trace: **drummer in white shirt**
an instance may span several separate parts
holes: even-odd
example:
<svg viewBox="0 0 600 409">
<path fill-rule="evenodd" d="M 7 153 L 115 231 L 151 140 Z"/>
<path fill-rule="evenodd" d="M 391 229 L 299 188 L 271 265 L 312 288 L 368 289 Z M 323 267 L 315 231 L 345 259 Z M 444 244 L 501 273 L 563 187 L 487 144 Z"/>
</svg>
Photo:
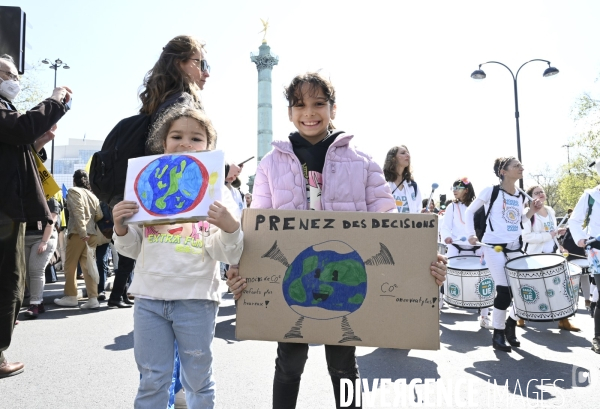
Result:
<svg viewBox="0 0 600 409">
<path fill-rule="evenodd" d="M 452 203 L 447 206 L 444 216 L 441 222 L 441 237 L 443 241 L 447 246 L 446 256 L 448 257 L 481 255 L 480 246 L 473 246 L 462 239 L 468 237 L 468 232 L 466 222 L 466 212 L 467 208 L 476 198 L 473 185 L 466 176 L 454 181 L 452 189 L 455 199 Z M 493 329 L 493 327 L 488 316 L 489 308 L 485 307 L 480 310 L 479 324 L 482 328 Z"/>
<path fill-rule="evenodd" d="M 557 229 L 557 223 L 554 210 L 549 206 L 545 206 L 546 195 L 544 190 L 541 186 L 538 185 L 527 188 L 527 194 L 531 197 L 538 200 L 542 203 L 542 207 L 529 219 L 523 220 L 523 232 L 522 236 L 524 244 L 523 251 L 528 254 L 555 253 L 559 251 L 556 239 L 557 235 L 563 235 L 566 231 L 566 227 Z M 572 325 L 568 318 L 562 318 L 558 324 L 558 328 L 570 331 L 580 331 L 580 329 Z M 524 328 L 525 324 L 523 319 L 519 319 L 517 325 Z M 529 208 L 524 210 L 528 212 Z"/>
<path fill-rule="evenodd" d="M 578 202 L 569 220 L 568 225 L 574 240 L 580 247 L 586 248 L 588 258 L 590 273 L 594 275 L 596 285 L 600 284 L 600 242 L 596 241 L 587 244 L 589 238 L 597 237 L 600 233 L 600 185 L 590 189 L 585 190 Z M 592 350 L 600 355 L 600 314 L 597 310 L 594 316 L 594 337 L 592 340 Z M 593 165 L 600 174 L 600 159 L 597 159 Z"/>
<path fill-rule="evenodd" d="M 479 208 L 485 205 L 487 217 L 486 228 L 482 241 L 487 244 L 495 246 L 501 246 L 502 252 L 496 252 L 494 248 L 486 247 L 482 248 L 486 264 L 491 273 L 496 286 L 496 294 L 492 316 L 492 324 L 494 328 L 492 343 L 493 348 L 510 353 L 513 347 L 520 347 L 520 342 L 516 336 L 516 316 L 514 312 L 514 308 L 510 308 L 510 317 L 506 318 L 509 306 L 512 300 L 512 294 L 506 278 L 504 267 L 507 260 L 522 255 L 521 248 L 522 243 L 521 236 L 522 229 L 521 224 L 525 217 L 530 218 L 542 205 L 538 199 L 534 199 L 533 207 L 525 216 L 524 205 L 524 195 L 518 191 L 515 183 L 523 177 L 523 167 L 519 160 L 513 157 L 502 157 L 495 160 L 493 169 L 495 174 L 500 179 L 498 194 L 488 212 L 494 187 L 487 187 L 480 192 L 477 198 L 468 208 L 466 218 L 469 244 L 475 245 L 478 240 L 475 234 L 474 215 Z"/>
</svg>

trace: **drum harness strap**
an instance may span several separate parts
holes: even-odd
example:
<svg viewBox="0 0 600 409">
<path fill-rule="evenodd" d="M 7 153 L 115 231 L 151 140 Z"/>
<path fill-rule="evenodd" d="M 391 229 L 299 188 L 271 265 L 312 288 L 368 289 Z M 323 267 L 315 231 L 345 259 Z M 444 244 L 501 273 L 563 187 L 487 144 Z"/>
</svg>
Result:
<svg viewBox="0 0 600 409">
<path fill-rule="evenodd" d="M 511 250 L 507 248 L 508 243 L 485 243 L 494 246 L 498 246 L 502 247 L 502 251 L 506 256 L 509 252 L 510 253 L 520 252 L 522 254 L 526 254 L 522 249 L 523 244 L 522 237 L 523 236 L 519 236 L 519 246 L 517 249 Z"/>
<path fill-rule="evenodd" d="M 459 254 L 462 252 L 462 251 L 475 253 L 480 247 L 481 246 L 464 247 L 454 243 L 449 243 L 453 246 L 458 250 Z"/>
</svg>

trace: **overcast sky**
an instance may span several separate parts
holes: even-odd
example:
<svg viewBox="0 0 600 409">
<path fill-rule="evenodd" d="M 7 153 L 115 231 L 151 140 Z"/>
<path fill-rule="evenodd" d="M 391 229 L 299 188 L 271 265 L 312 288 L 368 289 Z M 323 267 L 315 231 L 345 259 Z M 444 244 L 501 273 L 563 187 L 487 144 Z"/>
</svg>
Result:
<svg viewBox="0 0 600 409">
<path fill-rule="evenodd" d="M 478 82 L 469 77 L 480 63 L 496 59 L 516 71 L 522 63 L 537 58 L 549 60 L 561 73 L 553 78 L 541 77 L 547 65 L 538 61 L 526 65 L 518 76 L 522 154 L 526 172 L 537 173 L 547 165 L 555 168 L 568 161 L 564 144 L 577 133 L 571 112 L 577 97 L 583 92 L 599 93 L 600 58 L 597 29 L 600 18 L 599 1 L 386 1 L 354 2 L 327 0 L 294 2 L 290 1 L 100 1 L 4 1 L 2 5 L 23 7 L 30 25 L 27 30 L 27 62 L 60 58 L 72 68 L 58 71 L 58 82 L 73 88 L 73 108 L 59 124 L 57 144 L 65 144 L 69 138 L 103 139 L 120 119 L 135 114 L 140 106 L 137 94 L 145 73 L 152 67 L 164 45 L 175 35 L 190 34 L 206 40 L 211 74 L 203 93 L 204 105 L 219 134 L 218 146 L 233 161 L 240 161 L 256 153 L 257 115 L 257 72 L 249 53 L 258 51 L 262 39 L 260 18 L 269 19 L 268 43 L 280 61 L 273 71 L 273 127 L 275 140 L 285 138 L 294 128 L 289 121 L 282 89 L 297 73 L 319 69 L 331 78 L 337 93 L 336 127 L 355 135 L 355 143 L 371 154 L 381 166 L 388 148 L 405 143 L 411 152 L 414 173 L 425 197 L 434 181 L 440 184 L 439 193 L 448 193 L 453 179 L 469 175 L 477 191 L 496 181 L 491 168 L 495 157 L 517 154 L 512 79 L 507 69 L 494 63 L 483 66 L 488 78 Z M 53 70 L 45 69 L 37 74 L 47 83 L 48 96 L 53 86 Z M 255 172 L 255 160 L 245 168 L 244 177 Z"/>
</svg>

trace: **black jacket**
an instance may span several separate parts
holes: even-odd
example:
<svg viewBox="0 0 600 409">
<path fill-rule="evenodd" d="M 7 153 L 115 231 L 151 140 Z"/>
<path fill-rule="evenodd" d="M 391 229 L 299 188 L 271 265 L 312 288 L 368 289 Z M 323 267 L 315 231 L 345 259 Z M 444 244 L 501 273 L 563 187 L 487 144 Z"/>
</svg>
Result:
<svg viewBox="0 0 600 409">
<path fill-rule="evenodd" d="M 50 214 L 30 145 L 59 121 L 66 112 L 65 105 L 54 100 L 48 98 L 22 115 L 11 103 L 0 96 L 0 224 L 8 224 L 14 222 L 32 222 L 40 220 L 51 220 Z"/>
</svg>

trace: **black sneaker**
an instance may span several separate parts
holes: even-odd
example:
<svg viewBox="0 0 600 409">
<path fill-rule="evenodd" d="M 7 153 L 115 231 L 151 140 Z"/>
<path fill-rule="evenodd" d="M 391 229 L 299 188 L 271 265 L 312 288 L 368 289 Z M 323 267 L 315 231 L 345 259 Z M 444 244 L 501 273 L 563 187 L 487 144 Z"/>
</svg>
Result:
<svg viewBox="0 0 600 409">
<path fill-rule="evenodd" d="M 27 311 L 24 312 L 24 316 L 30 319 L 34 319 L 38 317 L 39 311 L 39 305 L 35 304 L 31 304 L 27 310 Z"/>
<path fill-rule="evenodd" d="M 107 303 L 109 308 L 130 308 L 133 306 L 131 305 L 126 304 L 120 300 L 118 302 L 112 301 L 109 299 Z"/>
<path fill-rule="evenodd" d="M 102 301 L 106 300 L 106 296 L 104 292 L 103 292 L 99 294 L 97 298 L 98 301 Z"/>
</svg>

